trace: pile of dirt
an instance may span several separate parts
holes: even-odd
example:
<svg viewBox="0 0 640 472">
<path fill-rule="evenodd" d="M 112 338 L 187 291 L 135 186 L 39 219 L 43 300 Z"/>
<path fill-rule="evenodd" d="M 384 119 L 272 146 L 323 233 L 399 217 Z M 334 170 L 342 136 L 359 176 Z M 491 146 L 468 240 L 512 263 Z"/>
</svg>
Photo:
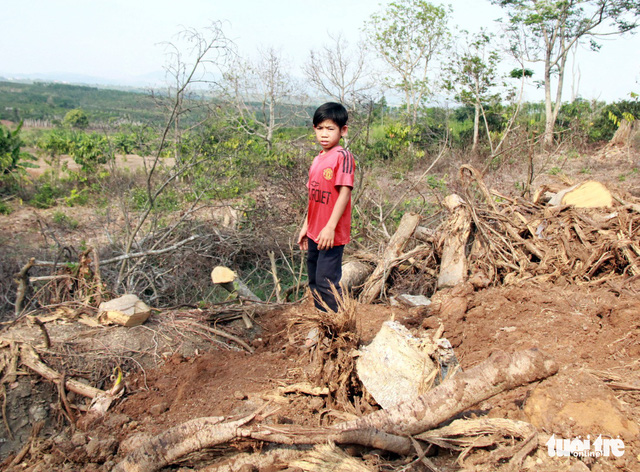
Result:
<svg viewBox="0 0 640 472">
<path fill-rule="evenodd" d="M 584 286 L 524 285 L 445 294 L 442 298 L 463 297 L 467 304 L 464 313 L 453 316 L 435 302 L 431 309 L 391 307 L 380 305 L 356 305 L 357 326 L 366 344 L 384 320 L 396 319 L 414 330 L 432 330 L 444 325 L 444 335 L 451 341 L 463 369 L 467 370 L 498 350 L 512 352 L 525 348 L 538 348 L 550 354 L 560 365 L 560 373 L 547 380 L 502 393 L 482 403 L 466 414 L 529 421 L 541 431 L 540 448 L 524 462 L 524 470 L 569 470 L 581 461 L 593 470 L 634 470 L 639 466 L 640 378 L 637 373 L 640 350 L 640 326 L 638 294 L 640 280 L 635 279 L 622 286 L 588 287 Z M 292 320 L 309 315 L 309 305 L 294 305 L 285 310 L 274 309 L 256 319 L 261 331 L 253 333 L 254 354 L 214 345 L 181 351 L 167 348 L 165 361 L 156 368 L 146 368 L 126 378 L 126 394 L 103 419 L 78 424 L 79 430 L 67 428 L 47 439 L 45 435 L 34 440 L 21 465 L 6 470 L 110 470 L 136 443 L 191 419 L 210 416 L 239 417 L 255 411 L 269 401 L 277 403 L 278 412 L 265 420 L 266 424 L 328 425 L 349 415 L 327 405 L 325 396 L 297 393 L 283 394 L 279 388 L 309 380 L 313 369 L 313 350 L 305 344 L 305 332 L 289 329 Z M 621 438 L 626 448 L 623 457 L 563 458 L 549 456 L 545 443 L 552 434 L 566 439 L 580 436 Z M 237 444 L 188 459 L 182 470 L 200 470 L 207 464 L 243 451 L 256 449 L 256 444 Z M 489 457 L 491 452 L 479 449 L 463 461 L 475 470 L 496 470 Z M 431 459 L 444 470 L 457 470 L 456 456 L 445 452 Z M 398 458 L 387 453 L 367 460 L 393 468 L 401 466 Z M 151 325 L 138 331 L 156 339 L 165 336 Z M 23 399 L 9 404 L 24 404 L 33 394 L 16 393 Z M 8 392 L 22 389 L 23 382 L 17 382 Z M 10 409 L 8 416 L 10 425 L 16 413 Z M 46 385 L 32 377 L 32 386 Z M 127 328 L 107 328 L 122 333 Z M 53 340 L 59 336 L 51 329 Z M 52 415 L 57 407 L 50 405 Z"/>
</svg>

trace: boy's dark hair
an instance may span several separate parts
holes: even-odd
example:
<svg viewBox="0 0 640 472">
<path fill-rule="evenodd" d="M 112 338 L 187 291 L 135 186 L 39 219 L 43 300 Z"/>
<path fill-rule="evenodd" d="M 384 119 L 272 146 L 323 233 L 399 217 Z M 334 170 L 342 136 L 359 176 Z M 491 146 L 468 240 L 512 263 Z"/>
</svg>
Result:
<svg viewBox="0 0 640 472">
<path fill-rule="evenodd" d="M 322 105 L 315 111 L 313 119 L 313 126 L 315 127 L 326 120 L 331 120 L 340 128 L 346 125 L 348 120 L 348 112 L 342 104 L 334 102 L 329 102 Z"/>
</svg>

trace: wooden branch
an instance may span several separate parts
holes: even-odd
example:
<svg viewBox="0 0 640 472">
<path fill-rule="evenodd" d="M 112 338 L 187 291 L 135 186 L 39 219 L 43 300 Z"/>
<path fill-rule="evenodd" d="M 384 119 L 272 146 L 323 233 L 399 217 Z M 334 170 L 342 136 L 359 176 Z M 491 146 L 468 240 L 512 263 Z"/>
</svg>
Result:
<svg viewBox="0 0 640 472">
<path fill-rule="evenodd" d="M 185 455 L 213 445 L 227 442 L 238 437 L 238 428 L 252 420 L 255 414 L 233 422 L 223 423 L 224 417 L 199 418 L 178 425 L 171 428 L 142 444 L 135 450 L 129 453 L 111 472 L 144 472 L 155 471 L 170 464 Z"/>
<path fill-rule="evenodd" d="M 192 235 L 192 236 L 184 240 L 178 242 L 172 245 L 162 249 L 152 250 L 134 253 L 125 254 L 112 258 L 101 261 L 98 262 L 100 266 L 124 261 L 125 260 L 149 256 L 158 255 L 173 251 L 190 242 L 199 238 L 199 235 Z M 65 264 L 60 262 L 45 261 L 35 260 L 33 265 L 38 266 L 55 267 Z"/>
<path fill-rule="evenodd" d="M 24 344 L 21 348 L 21 362 L 26 366 L 46 379 L 57 384 L 63 376 L 43 363 L 34 349 L 29 344 Z M 67 389 L 76 393 L 92 399 L 101 394 L 105 394 L 104 391 L 78 381 L 71 379 L 66 379 L 65 384 Z"/>
<path fill-rule="evenodd" d="M 19 316 L 22 311 L 24 299 L 26 295 L 28 288 L 29 284 L 28 273 L 31 268 L 35 265 L 35 258 L 31 258 L 25 266 L 18 273 L 14 275 L 14 279 L 18 285 L 16 294 L 15 311 L 15 315 Z"/>
<path fill-rule="evenodd" d="M 184 240 L 178 242 L 172 245 L 162 249 L 145 251 L 143 252 L 123 254 L 114 258 L 108 259 L 100 262 L 100 265 L 105 265 L 118 262 L 124 261 L 124 260 L 136 258 L 162 254 L 173 251 L 186 244 L 201 237 L 198 235 L 192 235 L 192 236 Z"/>
<path fill-rule="evenodd" d="M 384 252 L 381 260 L 367 281 L 360 297 L 361 303 L 371 303 L 380 295 L 392 268 L 398 264 L 398 257 L 401 253 L 409 239 L 414 232 L 420 220 L 420 215 L 407 212 L 403 216 L 397 229 L 391 238 Z"/>
<path fill-rule="evenodd" d="M 282 303 L 282 296 L 281 291 L 282 293 L 279 277 L 278 279 L 277 268 L 275 259 L 275 255 L 273 251 L 269 251 L 268 253 L 271 265 L 271 271 L 274 283 L 274 289 L 277 303 Z"/>
</svg>

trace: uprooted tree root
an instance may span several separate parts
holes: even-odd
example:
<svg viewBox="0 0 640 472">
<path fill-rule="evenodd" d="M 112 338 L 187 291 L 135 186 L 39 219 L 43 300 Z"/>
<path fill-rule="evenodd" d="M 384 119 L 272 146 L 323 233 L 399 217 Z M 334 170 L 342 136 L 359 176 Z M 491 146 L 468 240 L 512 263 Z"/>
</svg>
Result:
<svg viewBox="0 0 640 472">
<path fill-rule="evenodd" d="M 360 345 L 359 331 L 356 325 L 357 301 L 350 297 L 345 289 L 342 295 L 332 286 L 338 305 L 338 311 L 334 312 L 325 306 L 326 311 L 314 310 L 290 321 L 289 326 L 290 338 L 292 330 L 309 336 L 305 340 L 309 345 L 313 373 L 308 380 L 314 385 L 327 388 L 329 393 L 326 400 L 328 409 L 334 408 L 357 415 L 372 411 L 372 402 L 357 378 L 354 353 Z"/>
</svg>

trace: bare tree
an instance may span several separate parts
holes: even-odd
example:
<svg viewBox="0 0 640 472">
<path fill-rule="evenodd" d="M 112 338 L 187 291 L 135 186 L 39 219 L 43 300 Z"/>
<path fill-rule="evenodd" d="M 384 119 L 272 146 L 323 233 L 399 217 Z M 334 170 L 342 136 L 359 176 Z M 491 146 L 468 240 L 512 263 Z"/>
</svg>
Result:
<svg viewBox="0 0 640 472">
<path fill-rule="evenodd" d="M 168 224 L 159 224 L 157 201 L 182 178 L 198 170 L 214 176 L 214 169 L 223 172 L 211 157 L 199 153 L 197 148 L 187 155 L 182 155 L 179 151 L 181 135 L 180 121 L 195 110 L 194 105 L 202 106 L 203 100 L 191 102 L 192 89 L 197 84 L 208 84 L 214 80 L 216 70 L 222 67 L 232 47 L 231 43 L 225 36 L 220 22 L 214 22 L 202 32 L 192 29 L 185 30 L 177 38 L 176 42 L 168 45 L 170 52 L 167 68 L 168 85 L 165 93 L 154 95 L 166 110 L 166 119 L 151 157 L 144 161 L 145 182 L 144 195 L 134 212 L 131 207 L 129 192 L 123 189 L 119 203 L 123 218 L 125 236 L 114 289 L 133 290 L 140 277 L 149 279 L 149 284 L 154 285 L 148 274 L 141 273 L 139 269 L 146 256 L 162 250 L 166 246 L 179 247 L 189 241 L 171 241 L 175 236 L 175 230 L 198 210 L 202 203 L 202 198 L 208 189 L 187 189 L 194 194 L 189 197 L 190 206 L 181 213 L 180 217 Z M 176 158 L 172 165 L 164 161 L 167 149 L 173 147 Z M 192 120 L 192 128 L 204 122 L 209 115 L 202 113 Z M 215 184 L 215 178 L 210 178 L 211 185 Z M 203 170 L 203 166 L 211 169 Z"/>
<path fill-rule="evenodd" d="M 197 96 L 209 85 L 214 81 L 213 71 L 218 71 L 221 65 L 228 56 L 232 43 L 225 36 L 222 29 L 222 23 L 218 21 L 212 23 L 202 31 L 191 28 L 186 29 L 175 36 L 174 41 L 164 43 L 168 59 L 165 67 L 166 89 L 161 92 L 152 92 L 159 106 L 165 109 L 167 116 L 166 133 L 173 131 L 174 156 L 176 160 L 180 160 L 180 145 L 182 132 L 181 123 L 183 116 L 207 104 Z M 163 139 L 162 146 L 166 145 L 167 140 Z"/>
<path fill-rule="evenodd" d="M 299 106 L 303 99 L 298 85 L 288 72 L 287 65 L 280 52 L 272 48 L 259 51 L 259 58 L 255 63 L 238 58 L 223 73 L 223 95 L 232 106 L 232 113 L 229 118 L 248 134 L 255 136 L 265 141 L 270 152 L 274 142 L 274 132 L 291 123 L 298 113 Z"/>
<path fill-rule="evenodd" d="M 340 35 L 328 35 L 333 42 L 329 45 L 324 45 L 322 49 L 310 51 L 308 60 L 303 67 L 304 74 L 317 91 L 345 105 L 350 112 L 355 111 L 360 103 L 362 103 L 367 95 L 374 87 L 372 72 L 368 66 L 366 47 L 360 43 L 353 54 L 349 49 L 349 43 Z"/>
</svg>

